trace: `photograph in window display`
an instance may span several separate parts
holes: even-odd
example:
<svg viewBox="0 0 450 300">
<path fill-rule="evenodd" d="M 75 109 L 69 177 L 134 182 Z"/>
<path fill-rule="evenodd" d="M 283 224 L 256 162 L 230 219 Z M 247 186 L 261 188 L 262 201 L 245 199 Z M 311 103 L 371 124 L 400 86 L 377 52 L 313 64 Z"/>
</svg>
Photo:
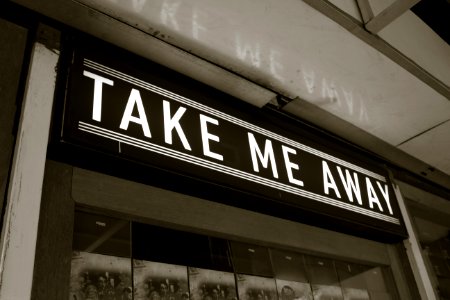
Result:
<svg viewBox="0 0 450 300">
<path fill-rule="evenodd" d="M 274 278 L 268 278 L 241 274 L 237 274 L 237 283 L 239 298 L 241 300 L 278 300 L 276 286 Z"/>
<path fill-rule="evenodd" d="M 191 300 L 237 300 L 234 273 L 225 272 L 205 269 L 189 267 L 189 283 L 191 296 Z"/>
<path fill-rule="evenodd" d="M 187 267 L 183 266 L 140 260 L 133 260 L 134 272 L 134 286 L 135 288 L 134 299 L 139 300 L 188 300 L 189 298 L 187 274 Z"/>
<path fill-rule="evenodd" d="M 283 280 L 276 278 L 276 284 L 279 297 L 279 300 L 313 300 L 313 298 L 310 283 Z"/>
<path fill-rule="evenodd" d="M 124 258 L 91 253 L 74 251 L 72 257 L 71 266 L 70 289 L 69 300 L 125 300 L 132 299 L 131 276 L 131 260 L 128 258 Z"/>
</svg>

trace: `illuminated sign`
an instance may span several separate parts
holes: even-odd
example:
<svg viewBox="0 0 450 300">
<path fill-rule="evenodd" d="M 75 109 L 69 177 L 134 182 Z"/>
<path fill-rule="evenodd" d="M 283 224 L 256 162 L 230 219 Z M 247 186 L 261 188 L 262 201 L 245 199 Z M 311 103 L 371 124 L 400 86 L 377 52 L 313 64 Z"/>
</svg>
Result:
<svg viewBox="0 0 450 300">
<path fill-rule="evenodd" d="M 64 139 L 143 163 L 159 167 L 268 197 L 280 202 L 332 216 L 338 216 L 359 223 L 385 227 L 394 232 L 401 227 L 400 213 L 385 169 L 377 165 L 348 159 L 330 148 L 326 141 L 320 144 L 281 130 L 272 124 L 265 123 L 250 113 L 239 117 L 216 105 L 217 101 L 209 101 L 210 94 L 197 91 L 198 87 L 177 78 L 180 88 L 171 81 L 167 74 L 158 74 L 157 70 L 137 71 L 125 65 L 103 62 L 101 58 L 77 55 L 71 69 L 65 112 Z"/>
</svg>

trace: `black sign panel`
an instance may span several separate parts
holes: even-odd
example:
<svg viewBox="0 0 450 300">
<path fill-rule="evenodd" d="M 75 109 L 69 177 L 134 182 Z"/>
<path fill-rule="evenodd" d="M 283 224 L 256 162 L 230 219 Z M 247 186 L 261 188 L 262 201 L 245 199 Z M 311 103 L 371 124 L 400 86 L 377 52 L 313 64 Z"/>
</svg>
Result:
<svg viewBox="0 0 450 300">
<path fill-rule="evenodd" d="M 215 99 L 209 99 L 210 95 L 197 90 L 199 85 L 178 88 L 166 75 L 160 75 L 157 70 L 130 67 L 125 64 L 90 55 L 75 54 L 71 69 L 65 108 L 63 135 L 64 140 L 150 165 L 184 174 L 266 197 L 282 203 L 354 223 L 400 235 L 404 234 L 399 209 L 385 169 L 377 165 L 352 159 L 331 149 L 325 140 L 320 144 L 260 121 L 257 115 L 233 113 L 224 105 L 218 107 Z"/>
</svg>

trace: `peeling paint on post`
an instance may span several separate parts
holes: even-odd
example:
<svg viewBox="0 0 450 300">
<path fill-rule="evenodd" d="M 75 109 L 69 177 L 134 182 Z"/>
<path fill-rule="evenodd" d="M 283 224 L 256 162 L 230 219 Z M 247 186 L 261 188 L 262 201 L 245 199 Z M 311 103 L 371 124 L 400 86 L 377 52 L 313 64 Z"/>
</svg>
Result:
<svg viewBox="0 0 450 300">
<path fill-rule="evenodd" d="M 39 26 L 38 41 L 34 44 L 26 86 L 17 139 L 14 152 L 10 183 L 8 188 L 7 203 L 1 237 L 0 276 L 0 299 L 30 299 L 31 295 L 33 273 L 43 179 L 55 85 L 56 77 L 56 68 L 59 57 L 58 51 L 59 33 L 53 29 L 44 25 Z"/>
<path fill-rule="evenodd" d="M 419 240 L 415 229 L 414 228 L 412 217 L 409 212 L 402 194 L 398 185 L 393 185 L 394 191 L 398 200 L 399 206 L 408 232 L 409 238 L 403 241 L 413 273 L 421 298 L 424 299 L 435 300 L 439 298 L 436 295 L 431 281 L 429 272 L 426 268 Z"/>
</svg>

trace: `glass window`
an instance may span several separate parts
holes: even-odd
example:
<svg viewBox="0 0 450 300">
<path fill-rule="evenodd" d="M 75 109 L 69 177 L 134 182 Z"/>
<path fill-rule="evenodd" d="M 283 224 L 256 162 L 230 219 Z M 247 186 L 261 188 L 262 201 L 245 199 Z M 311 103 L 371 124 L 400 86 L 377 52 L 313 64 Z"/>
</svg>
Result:
<svg viewBox="0 0 450 300">
<path fill-rule="evenodd" d="M 312 299 L 312 293 L 311 286 L 307 278 L 304 260 L 304 255 L 295 253 L 272 249 L 270 252 L 271 255 L 278 293 L 280 300 L 307 299 Z"/>
<path fill-rule="evenodd" d="M 233 273 L 213 270 L 204 269 L 193 267 L 189 267 L 189 280 L 191 300 L 236 300 L 237 298 L 235 281 L 235 277 Z"/>
<path fill-rule="evenodd" d="M 231 262 L 229 258 L 228 244 L 226 240 L 219 239 L 197 234 L 168 229 L 139 223 L 133 223 L 132 227 L 133 245 L 133 258 L 142 260 L 162 262 L 190 266 L 227 271 L 232 271 Z"/>
<path fill-rule="evenodd" d="M 417 217 L 414 218 L 414 219 L 425 258 L 432 276 L 433 276 L 432 281 L 434 281 L 437 291 L 442 299 L 450 299 L 450 226 L 448 226 L 442 222 L 439 223 Z M 436 217 L 435 219 L 441 221 L 441 218 Z"/>
<path fill-rule="evenodd" d="M 243 274 L 236 274 L 239 299 L 244 300 L 277 300 L 277 293 L 275 281 L 273 278 Z"/>
<path fill-rule="evenodd" d="M 243 243 L 235 242 L 231 242 L 231 247 L 232 251 L 234 267 L 235 271 L 238 273 L 255 275 L 271 277 L 273 276 L 268 249 L 269 248 Z"/>
<path fill-rule="evenodd" d="M 368 300 L 370 299 L 367 285 L 366 278 L 363 274 L 370 268 L 362 265 L 336 261 L 335 264 L 343 292 L 344 299 L 355 299 Z"/>
<path fill-rule="evenodd" d="M 311 256 L 305 256 L 306 268 L 308 276 L 310 280 L 314 299 L 317 300 L 321 299 L 338 300 L 343 299 L 343 296 L 338 277 L 332 260 L 319 257 Z"/>
<path fill-rule="evenodd" d="M 309 282 L 307 278 L 304 261 L 304 256 L 301 254 L 279 250 L 271 249 L 270 253 L 273 265 L 274 273 L 276 278 L 280 279 L 307 283 Z"/>
<path fill-rule="evenodd" d="M 71 264 L 70 299 L 131 299 L 132 293 L 131 266 L 130 251 L 131 247 L 130 240 L 130 222 L 103 216 L 90 214 L 82 212 L 76 212 L 75 217 L 73 241 L 73 252 Z"/>
<path fill-rule="evenodd" d="M 70 287 L 72 300 L 84 300 L 88 299 L 109 300 L 137 299 L 148 300 L 302 300 L 349 299 L 353 300 L 394 299 L 398 298 L 394 287 L 388 283 L 392 281 L 388 267 L 363 265 L 316 256 L 255 245 L 138 223 L 125 221 L 110 217 L 82 212 L 76 212 L 73 239 L 73 252 Z"/>
<path fill-rule="evenodd" d="M 81 212 L 76 212 L 74 225 L 73 250 L 78 251 L 125 257 L 131 258 L 130 227 L 130 222 L 105 216 L 92 214 Z"/>
<path fill-rule="evenodd" d="M 183 266 L 133 259 L 133 266 L 134 299 L 150 300 L 187 300 L 189 297 L 187 267 Z"/>
</svg>

